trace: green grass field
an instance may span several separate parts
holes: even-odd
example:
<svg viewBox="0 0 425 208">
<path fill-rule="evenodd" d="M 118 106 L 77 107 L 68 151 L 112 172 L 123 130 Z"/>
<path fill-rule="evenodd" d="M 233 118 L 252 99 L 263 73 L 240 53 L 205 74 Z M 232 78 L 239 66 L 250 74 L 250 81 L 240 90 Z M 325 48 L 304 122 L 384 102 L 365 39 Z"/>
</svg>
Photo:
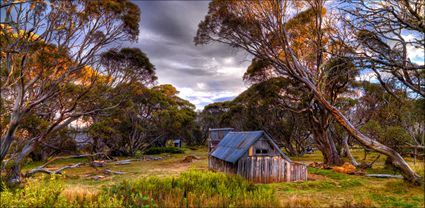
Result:
<svg viewBox="0 0 425 208">
<path fill-rule="evenodd" d="M 128 193 L 141 193 L 144 197 L 138 202 L 147 201 L 150 206 L 187 206 L 191 207 L 204 206 L 238 206 L 303 207 L 424 207 L 424 187 L 413 186 L 400 179 L 380 179 L 363 176 L 349 175 L 337 173 L 331 170 L 308 168 L 310 181 L 299 182 L 264 184 L 250 184 L 241 179 L 232 179 L 233 176 L 218 175 L 207 170 L 207 149 L 202 147 L 195 150 L 187 149 L 184 154 L 174 154 L 162 160 L 140 161 L 133 161 L 127 165 L 117 165 L 109 162 L 106 167 L 96 169 L 86 165 L 79 168 L 66 170 L 64 175 L 56 179 L 64 188 L 60 190 L 60 194 L 65 200 L 72 201 L 80 198 L 91 198 L 108 189 L 119 189 L 123 194 L 122 190 L 133 190 Z M 365 170 L 369 173 L 395 173 L 394 171 L 384 169 L 385 156 L 381 156 L 372 169 Z M 291 159 L 308 164 L 315 161 L 320 162 L 322 158 L 320 152 L 316 151 L 315 153 Z M 80 162 L 87 162 L 87 159 L 64 159 L 53 163 L 47 167 L 55 169 L 65 165 Z M 424 175 L 423 161 L 416 161 L 415 166 L 411 157 L 406 159 L 419 174 Z M 231 181 L 236 188 L 216 188 L 214 180 L 225 181 Z M 126 173 L 121 175 L 107 175 L 102 172 L 105 168 Z M 363 150 L 355 149 L 352 154 L 360 161 L 363 157 Z M 188 155 L 194 155 L 201 159 L 190 162 L 181 162 Z M 39 163 L 31 163 L 24 166 L 24 171 L 39 165 Z M 195 184 L 187 185 L 192 180 L 197 180 L 206 187 L 199 187 Z M 376 153 L 371 153 L 366 160 L 372 160 L 376 157 Z M 92 180 L 92 176 L 105 176 L 98 180 Z M 34 178 L 42 178 L 41 174 L 37 174 Z M 257 191 L 254 198 L 252 187 Z M 221 202 L 211 204 L 211 200 Z M 232 200 L 238 200 L 238 203 L 231 203 Z M 123 201 L 125 206 L 129 202 Z M 168 185 L 174 183 L 178 185 Z"/>
</svg>

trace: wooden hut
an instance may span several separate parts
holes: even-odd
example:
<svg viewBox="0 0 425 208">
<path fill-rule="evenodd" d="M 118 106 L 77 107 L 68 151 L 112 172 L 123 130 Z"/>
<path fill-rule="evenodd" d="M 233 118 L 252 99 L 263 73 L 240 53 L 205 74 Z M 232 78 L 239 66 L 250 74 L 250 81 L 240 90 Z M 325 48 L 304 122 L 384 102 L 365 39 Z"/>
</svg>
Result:
<svg viewBox="0 0 425 208">
<path fill-rule="evenodd" d="M 180 147 L 182 147 L 182 143 L 181 139 L 176 139 L 173 141 L 174 147 L 182 148 Z"/>
<path fill-rule="evenodd" d="M 210 154 L 209 156 L 208 165 L 210 169 L 227 173 L 238 174 L 253 182 L 268 183 L 272 182 L 291 181 L 307 180 L 307 168 L 304 164 L 291 161 L 278 147 L 271 137 L 263 131 L 234 132 L 230 131 L 225 135 Z"/>
</svg>

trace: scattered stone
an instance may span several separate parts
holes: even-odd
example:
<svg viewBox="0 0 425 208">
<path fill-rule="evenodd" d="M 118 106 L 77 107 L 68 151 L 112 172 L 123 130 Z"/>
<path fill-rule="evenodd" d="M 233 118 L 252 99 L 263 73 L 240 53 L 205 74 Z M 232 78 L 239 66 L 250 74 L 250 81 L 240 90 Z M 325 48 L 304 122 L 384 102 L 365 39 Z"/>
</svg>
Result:
<svg viewBox="0 0 425 208">
<path fill-rule="evenodd" d="M 171 157 L 171 154 L 166 154 L 161 158 L 165 159 Z"/>
<path fill-rule="evenodd" d="M 332 169 L 336 172 L 348 174 L 354 174 L 356 171 L 356 167 L 351 164 L 347 162 L 346 162 L 341 166 L 334 166 Z"/>
<path fill-rule="evenodd" d="M 100 175 L 97 175 L 90 177 L 94 180 L 100 180 L 105 178 L 105 176 Z"/>
<path fill-rule="evenodd" d="M 144 156 L 144 160 L 146 161 L 155 160 L 161 160 L 164 158 L 157 156 Z"/>
</svg>

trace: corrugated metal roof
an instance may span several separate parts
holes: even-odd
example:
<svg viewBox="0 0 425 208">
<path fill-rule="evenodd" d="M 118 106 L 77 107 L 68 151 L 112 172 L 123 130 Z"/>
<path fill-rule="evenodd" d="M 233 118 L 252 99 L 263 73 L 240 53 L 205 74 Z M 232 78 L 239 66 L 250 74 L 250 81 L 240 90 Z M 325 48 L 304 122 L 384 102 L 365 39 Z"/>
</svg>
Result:
<svg viewBox="0 0 425 208">
<path fill-rule="evenodd" d="M 216 140 L 220 141 L 227 133 L 233 130 L 233 128 L 218 128 L 214 129 L 209 129 L 209 138 L 207 139 L 212 140 Z"/>
<path fill-rule="evenodd" d="M 250 146 L 254 144 L 264 133 L 263 131 L 247 131 L 245 132 L 229 132 L 220 142 L 212 153 L 211 155 L 222 160 L 232 163 L 234 163 L 248 150 Z"/>
</svg>

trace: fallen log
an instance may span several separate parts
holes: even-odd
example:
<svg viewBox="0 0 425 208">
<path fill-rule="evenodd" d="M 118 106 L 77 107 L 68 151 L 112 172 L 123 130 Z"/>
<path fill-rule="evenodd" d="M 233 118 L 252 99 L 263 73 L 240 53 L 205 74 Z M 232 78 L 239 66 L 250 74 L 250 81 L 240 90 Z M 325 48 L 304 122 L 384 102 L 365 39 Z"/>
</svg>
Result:
<svg viewBox="0 0 425 208">
<path fill-rule="evenodd" d="M 25 177 L 29 177 L 36 173 L 40 173 L 53 174 L 62 174 L 62 171 L 66 169 L 75 168 L 80 167 L 81 163 L 77 163 L 77 164 L 65 166 L 60 168 L 56 170 L 50 170 L 43 168 L 43 166 L 38 167 L 29 171 L 24 174 Z"/>
<path fill-rule="evenodd" d="M 125 174 L 125 172 L 115 171 L 113 171 L 109 169 L 106 169 L 102 171 L 106 174 L 113 174 L 120 175 Z"/>
<path fill-rule="evenodd" d="M 93 157 L 99 155 L 103 155 L 107 156 L 106 153 L 100 152 L 102 153 L 89 154 L 85 154 L 73 155 L 65 156 L 55 157 L 47 161 L 47 162 L 37 168 L 42 168 L 53 162 L 57 160 L 63 159 L 76 158 Z"/>
<path fill-rule="evenodd" d="M 129 161 L 131 161 L 129 158 L 128 160 L 124 160 L 118 161 L 114 164 L 119 165 L 124 165 L 132 163 Z"/>
<path fill-rule="evenodd" d="M 398 175 L 384 174 L 367 174 L 366 176 L 370 177 L 383 178 L 397 178 L 402 179 L 403 177 L 402 175 Z"/>
<path fill-rule="evenodd" d="M 105 162 L 106 161 L 101 161 L 93 160 L 95 161 L 90 162 L 90 166 L 95 168 L 100 167 L 104 167 L 106 165 Z"/>
</svg>

